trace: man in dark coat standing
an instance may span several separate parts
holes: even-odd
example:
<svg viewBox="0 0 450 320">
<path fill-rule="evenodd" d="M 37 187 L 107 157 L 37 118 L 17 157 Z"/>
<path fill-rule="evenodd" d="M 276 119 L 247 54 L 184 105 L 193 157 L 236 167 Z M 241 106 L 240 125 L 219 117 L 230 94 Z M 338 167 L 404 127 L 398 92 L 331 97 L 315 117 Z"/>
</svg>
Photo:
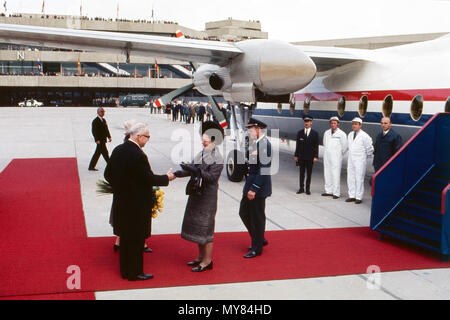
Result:
<svg viewBox="0 0 450 320">
<path fill-rule="evenodd" d="M 263 131 L 267 126 L 262 122 L 251 117 L 247 126 L 249 136 L 254 142 L 249 149 L 249 158 L 248 175 L 243 190 L 243 196 L 241 201 L 239 214 L 251 237 L 252 241 L 250 251 L 243 258 L 253 258 L 262 254 L 263 246 L 268 244 L 264 237 L 266 219 L 265 212 L 265 206 L 266 198 L 272 195 L 271 170 L 272 151 L 270 142 L 265 135 Z"/>
<path fill-rule="evenodd" d="M 306 194 L 310 196 L 310 188 L 312 171 L 314 163 L 318 161 L 319 147 L 319 136 L 317 132 L 311 128 L 313 117 L 304 115 L 303 117 L 304 123 L 304 129 L 299 131 L 297 135 L 296 142 L 296 146 L 295 155 L 294 159 L 296 163 L 300 168 L 300 175 L 299 184 L 300 188 L 297 192 L 297 194 L 305 193 L 305 169 L 307 174 L 306 179 Z"/>
<path fill-rule="evenodd" d="M 148 126 L 139 122 L 130 129 L 130 139 L 115 148 L 112 153 L 110 161 L 106 167 L 104 175 L 106 180 L 110 183 L 113 189 L 113 200 L 112 209 L 114 235 L 120 236 L 120 270 L 123 278 L 131 281 L 152 279 L 153 275 L 143 273 L 143 250 L 145 239 L 149 236 L 151 213 L 153 206 L 152 192 L 153 186 L 167 186 L 171 180 L 175 179 L 171 168 L 166 175 L 155 175 L 152 171 L 147 157 L 142 149 L 150 138 Z"/>
<path fill-rule="evenodd" d="M 106 147 L 107 139 L 111 142 L 112 141 L 111 137 L 106 120 L 104 117 L 105 111 L 101 106 L 97 110 L 97 116 L 92 122 L 92 134 L 96 143 L 96 149 L 91 159 L 88 169 L 91 171 L 99 171 L 95 167 L 101 154 L 107 163 L 109 162 L 109 156 L 108 151 Z"/>
<path fill-rule="evenodd" d="M 381 121 L 382 132 L 377 135 L 376 140 L 374 146 L 374 154 L 373 165 L 376 173 L 402 146 L 403 142 L 401 136 L 391 128 L 392 124 L 390 117 L 383 117 Z"/>
</svg>

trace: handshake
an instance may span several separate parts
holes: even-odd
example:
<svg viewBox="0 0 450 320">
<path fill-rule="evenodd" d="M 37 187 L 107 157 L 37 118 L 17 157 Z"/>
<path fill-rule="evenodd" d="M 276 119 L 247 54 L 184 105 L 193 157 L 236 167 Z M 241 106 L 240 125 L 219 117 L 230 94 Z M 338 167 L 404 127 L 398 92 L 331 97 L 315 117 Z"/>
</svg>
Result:
<svg viewBox="0 0 450 320">
<path fill-rule="evenodd" d="M 199 168 L 192 164 L 187 164 L 183 162 L 180 165 L 180 167 L 184 170 L 179 170 L 175 172 L 174 173 L 175 176 L 179 178 L 191 176 L 191 175 L 198 176 L 200 175 L 201 171 Z"/>
</svg>

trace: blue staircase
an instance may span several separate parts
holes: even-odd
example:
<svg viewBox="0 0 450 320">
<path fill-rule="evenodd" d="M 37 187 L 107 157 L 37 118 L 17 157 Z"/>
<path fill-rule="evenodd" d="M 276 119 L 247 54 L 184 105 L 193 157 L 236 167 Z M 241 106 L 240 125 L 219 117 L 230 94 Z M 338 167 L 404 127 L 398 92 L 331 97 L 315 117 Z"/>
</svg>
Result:
<svg viewBox="0 0 450 320">
<path fill-rule="evenodd" d="M 379 232 L 383 235 L 387 235 L 439 253 L 446 262 L 450 256 L 450 113 L 438 113 L 429 120 L 403 147 L 387 164 L 376 173 L 373 179 L 372 192 L 371 229 Z"/>
</svg>

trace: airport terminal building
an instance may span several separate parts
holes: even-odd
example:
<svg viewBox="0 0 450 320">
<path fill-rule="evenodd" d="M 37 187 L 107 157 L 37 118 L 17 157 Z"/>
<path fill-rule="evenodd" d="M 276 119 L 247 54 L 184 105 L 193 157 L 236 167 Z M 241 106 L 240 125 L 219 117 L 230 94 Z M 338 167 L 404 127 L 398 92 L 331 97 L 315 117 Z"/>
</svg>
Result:
<svg viewBox="0 0 450 320">
<path fill-rule="evenodd" d="M 129 95 L 143 95 L 151 97 L 157 97 L 192 82 L 192 73 L 189 62 L 177 61 L 162 58 L 129 56 L 125 54 L 113 54 L 61 49 L 0 44 L 0 106 L 15 106 L 26 99 L 35 99 L 44 103 L 44 106 L 90 106 L 95 105 L 116 106 L 120 100 Z M 174 37 L 177 31 L 181 31 L 188 38 L 222 41 L 239 41 L 247 39 L 268 39 L 268 33 L 261 31 L 261 23 L 257 21 L 241 21 L 231 19 L 207 23 L 204 31 L 193 30 L 168 21 L 133 21 L 118 19 L 110 19 L 38 14 L 13 14 L 0 16 L 0 23 L 114 32 L 132 33 Z M 199 95 L 194 89 L 190 94 L 194 96 Z"/>
</svg>

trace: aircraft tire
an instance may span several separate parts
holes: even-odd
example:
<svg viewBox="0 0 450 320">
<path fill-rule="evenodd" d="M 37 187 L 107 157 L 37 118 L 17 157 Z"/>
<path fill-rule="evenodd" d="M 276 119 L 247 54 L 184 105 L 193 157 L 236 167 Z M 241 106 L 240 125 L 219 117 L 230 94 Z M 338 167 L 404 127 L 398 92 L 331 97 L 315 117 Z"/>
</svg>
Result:
<svg viewBox="0 0 450 320">
<path fill-rule="evenodd" d="M 226 170 L 228 179 L 233 182 L 238 182 L 242 181 L 245 173 L 245 167 L 244 154 L 241 152 L 237 150 L 234 150 L 230 151 L 227 157 L 226 166 Z"/>
</svg>

